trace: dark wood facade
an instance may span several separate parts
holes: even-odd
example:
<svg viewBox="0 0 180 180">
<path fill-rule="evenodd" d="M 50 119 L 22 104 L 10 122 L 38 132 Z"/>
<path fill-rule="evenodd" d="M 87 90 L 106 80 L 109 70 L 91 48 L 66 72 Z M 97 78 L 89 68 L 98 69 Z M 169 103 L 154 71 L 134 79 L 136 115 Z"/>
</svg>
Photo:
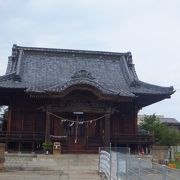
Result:
<svg viewBox="0 0 180 180">
<path fill-rule="evenodd" d="M 140 108 L 147 105 L 169 97 L 174 92 L 172 88 L 165 88 L 152 85 L 146 84 L 138 80 L 131 61 L 131 55 L 126 54 L 98 52 L 72 51 L 65 50 L 35 49 L 20 47 L 13 48 L 13 55 L 9 67 L 5 76 L 0 77 L 0 99 L 1 105 L 8 105 L 9 109 L 8 114 L 7 126 L 0 134 L 0 141 L 6 143 L 6 147 L 8 151 L 14 150 L 23 151 L 40 151 L 42 143 L 46 141 L 61 142 L 62 152 L 97 152 L 99 146 L 129 146 L 134 148 L 140 145 L 150 145 L 154 142 L 152 135 L 143 135 L 138 133 L 137 122 L 137 114 Z M 28 71 L 30 67 L 29 73 L 38 73 L 32 67 L 38 67 L 38 63 L 47 59 L 47 57 L 53 57 L 58 55 L 59 60 L 52 63 L 63 64 L 57 75 L 51 79 L 49 77 L 55 70 L 48 72 L 47 79 L 43 80 L 43 72 L 34 80 L 29 78 Z M 88 68 L 88 63 L 93 61 L 97 61 L 97 66 L 100 61 L 102 65 L 101 67 L 105 71 L 99 74 L 100 68 L 93 72 Z M 108 80 L 105 74 L 108 68 L 113 75 L 113 71 L 122 71 L 122 76 L 119 80 L 113 81 L 117 77 L 109 75 L 113 80 Z M 85 57 L 90 59 L 74 63 L 79 70 L 75 70 L 73 66 L 71 71 L 67 72 L 68 70 L 61 72 L 66 68 L 70 68 L 72 61 L 78 54 L 78 59 Z M 37 61 L 33 60 L 43 52 L 51 53 Z M 121 69 L 116 69 L 114 65 L 114 61 L 122 66 Z M 29 50 L 34 57 L 31 64 L 29 58 Z M 60 78 L 59 83 L 52 84 L 53 79 Z M 49 59 L 45 64 L 41 64 L 39 68 L 48 66 Z M 116 59 L 122 56 L 126 58 L 127 61 Z M 31 81 L 35 82 L 39 80 L 36 85 L 30 85 Z M 55 68 L 53 64 L 46 68 L 52 69 Z M 70 59 L 64 61 L 60 58 L 67 57 Z M 119 88 L 117 88 L 117 93 L 115 88 L 120 81 Z M 86 61 L 87 66 L 80 67 Z M 96 69 L 96 63 L 90 65 Z M 29 66 L 26 75 L 25 66 Z M 128 76 L 132 76 L 131 80 L 127 80 Z M 69 74 L 71 74 L 68 81 L 66 79 Z M 64 84 L 60 85 L 62 80 L 64 80 Z M 43 81 L 45 84 L 39 86 Z M 25 59 L 23 63 L 23 55 Z M 129 75 L 127 72 L 129 67 Z M 100 81 L 103 78 L 102 84 Z M 49 82 L 50 85 L 45 85 Z M 101 79 L 98 79 L 101 75 Z M 106 88 L 111 87 L 111 89 Z"/>
<path fill-rule="evenodd" d="M 91 91 L 77 90 L 76 89 L 63 98 L 40 97 L 34 96 L 25 98 L 25 96 L 17 93 L 14 94 L 14 100 L 9 108 L 8 116 L 7 131 L 4 135 L 4 139 L 9 145 L 8 149 L 12 149 L 22 148 L 22 150 L 26 150 L 26 148 L 32 147 L 33 150 L 38 150 L 37 147 L 45 141 L 60 141 L 62 145 L 62 151 L 65 152 L 83 151 L 82 148 L 88 151 L 97 151 L 99 146 L 109 146 L 110 142 L 115 146 L 120 145 L 119 137 L 122 140 L 126 140 L 123 144 L 131 143 L 140 143 L 139 139 L 133 137 L 137 132 L 137 123 L 136 119 L 137 115 L 137 110 L 130 99 L 117 100 L 119 102 L 108 100 L 99 100 Z M 61 118 L 57 117 L 63 117 L 64 119 L 77 120 L 81 122 L 86 121 L 90 121 L 79 125 L 78 124 L 77 137 L 77 141 L 75 144 L 76 129 L 75 124 L 70 127 L 71 122 L 63 122 Z M 83 112 L 83 115 L 77 115 L 73 112 Z M 101 117 L 101 119 L 91 122 L 94 119 Z M 127 141 L 127 136 L 129 136 L 129 140 Z M 14 147 L 11 147 L 13 143 L 14 141 Z"/>
</svg>

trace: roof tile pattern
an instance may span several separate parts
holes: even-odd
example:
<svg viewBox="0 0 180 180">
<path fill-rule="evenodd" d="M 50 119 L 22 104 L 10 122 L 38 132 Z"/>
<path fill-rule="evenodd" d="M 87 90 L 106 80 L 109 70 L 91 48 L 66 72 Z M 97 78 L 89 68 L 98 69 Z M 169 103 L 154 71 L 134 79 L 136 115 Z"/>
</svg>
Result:
<svg viewBox="0 0 180 180">
<path fill-rule="evenodd" d="M 129 52 L 125 53 L 100 52 L 94 51 L 67 50 L 57 49 L 35 48 L 22 47 L 14 45 L 13 48 L 12 56 L 9 60 L 6 75 L 0 77 L 0 88 L 25 88 L 27 92 L 58 92 L 60 93 L 70 87 L 76 85 L 86 84 L 97 88 L 102 94 L 135 97 L 140 94 L 164 94 L 171 95 L 174 91 L 172 87 L 161 87 L 142 82 L 137 77 L 134 66 L 132 63 L 132 57 Z"/>
</svg>

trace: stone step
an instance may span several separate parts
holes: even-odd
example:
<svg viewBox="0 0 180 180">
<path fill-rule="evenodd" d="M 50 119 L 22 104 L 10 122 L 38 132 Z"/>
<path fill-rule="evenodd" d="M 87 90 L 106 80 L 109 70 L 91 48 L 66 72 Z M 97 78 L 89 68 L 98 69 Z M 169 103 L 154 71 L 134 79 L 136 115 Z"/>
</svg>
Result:
<svg viewBox="0 0 180 180">
<path fill-rule="evenodd" d="M 15 157 L 15 156 L 8 159 L 5 163 L 6 167 L 13 169 L 15 168 L 25 170 L 43 170 L 41 171 L 48 170 L 53 170 L 57 171 L 62 170 L 68 170 L 73 172 L 74 170 L 77 172 L 86 171 L 90 170 L 91 171 L 97 171 L 99 162 L 98 155 L 80 154 L 76 155 L 72 154 L 63 154 L 61 155 L 56 156 L 50 155 L 37 155 L 37 157 L 32 157 L 31 159 L 19 157 Z"/>
<path fill-rule="evenodd" d="M 49 155 L 38 155 L 30 158 L 21 156 L 22 157 L 16 156 L 9 157 L 9 163 L 7 160 L 6 165 L 6 167 L 8 167 L 15 171 L 13 172 L 18 172 L 17 176 L 13 176 L 13 180 L 19 180 L 21 176 L 23 179 L 32 180 L 30 179 L 46 180 L 58 180 L 56 179 L 63 180 L 98 180 L 103 179 L 99 176 L 98 171 L 98 165 L 99 161 L 98 156 L 97 154 L 63 154 L 59 155 L 55 155 L 57 156 Z M 5 180 L 9 180 L 7 179 L 11 177 L 7 174 L 8 175 L 0 178 L 0 179 Z M 26 175 L 25 173 L 24 175 L 22 170 L 27 170 L 27 171 Z M 29 172 L 34 172 L 30 175 Z M 19 175 L 21 171 L 22 175 Z"/>
</svg>

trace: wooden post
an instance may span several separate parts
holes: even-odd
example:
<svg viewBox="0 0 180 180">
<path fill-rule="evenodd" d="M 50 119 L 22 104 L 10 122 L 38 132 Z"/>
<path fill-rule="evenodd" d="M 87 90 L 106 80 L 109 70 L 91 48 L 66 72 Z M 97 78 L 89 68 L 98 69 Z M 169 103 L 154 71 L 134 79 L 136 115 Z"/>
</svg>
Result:
<svg viewBox="0 0 180 180">
<path fill-rule="evenodd" d="M 35 144 L 36 143 L 32 142 L 32 153 L 36 152 L 35 151 Z"/>
<path fill-rule="evenodd" d="M 110 122 L 111 110 L 108 108 L 106 111 L 106 112 L 105 116 L 106 114 L 105 119 L 105 140 L 104 138 L 105 143 L 104 141 L 106 147 L 109 147 L 110 145 Z"/>
<path fill-rule="evenodd" d="M 18 153 L 21 153 L 22 143 L 20 141 L 18 144 Z"/>
<path fill-rule="evenodd" d="M 11 130 L 11 122 L 12 112 L 9 108 L 8 113 L 8 122 L 6 123 L 8 123 L 7 127 L 7 131 L 10 132 Z"/>
<path fill-rule="evenodd" d="M 45 142 L 49 141 L 50 139 L 50 115 L 47 111 L 46 113 L 46 125 L 45 138 Z"/>
<path fill-rule="evenodd" d="M 21 131 L 22 133 L 24 130 L 24 121 L 25 117 L 24 119 L 25 115 L 25 112 L 23 110 L 22 114 L 22 118 Z"/>
</svg>

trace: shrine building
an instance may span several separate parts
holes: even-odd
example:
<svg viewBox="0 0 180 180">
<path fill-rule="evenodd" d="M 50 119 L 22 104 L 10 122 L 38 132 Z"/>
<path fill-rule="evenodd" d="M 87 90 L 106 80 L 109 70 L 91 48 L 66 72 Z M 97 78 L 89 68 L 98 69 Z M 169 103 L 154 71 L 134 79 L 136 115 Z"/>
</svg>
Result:
<svg viewBox="0 0 180 180">
<path fill-rule="evenodd" d="M 170 97 L 174 92 L 173 87 L 163 87 L 140 81 L 136 73 L 130 52 L 123 53 L 77 50 L 25 47 L 14 45 L 12 49 L 12 54 L 9 58 L 7 67 L 6 74 L 0 77 L 0 105 L 8 106 L 8 117 L 0 133 L 0 142 L 6 143 L 6 150 L 10 152 L 18 151 L 22 151 L 38 152 L 42 150 L 42 143 L 49 141 L 61 143 L 62 153 L 84 153 L 97 152 L 99 146 L 112 146 L 117 147 L 126 146 L 135 149 L 140 146 L 150 146 L 153 142 L 153 136 L 150 134 L 143 134 L 138 131 L 137 120 L 137 112 L 144 107 Z"/>
</svg>

